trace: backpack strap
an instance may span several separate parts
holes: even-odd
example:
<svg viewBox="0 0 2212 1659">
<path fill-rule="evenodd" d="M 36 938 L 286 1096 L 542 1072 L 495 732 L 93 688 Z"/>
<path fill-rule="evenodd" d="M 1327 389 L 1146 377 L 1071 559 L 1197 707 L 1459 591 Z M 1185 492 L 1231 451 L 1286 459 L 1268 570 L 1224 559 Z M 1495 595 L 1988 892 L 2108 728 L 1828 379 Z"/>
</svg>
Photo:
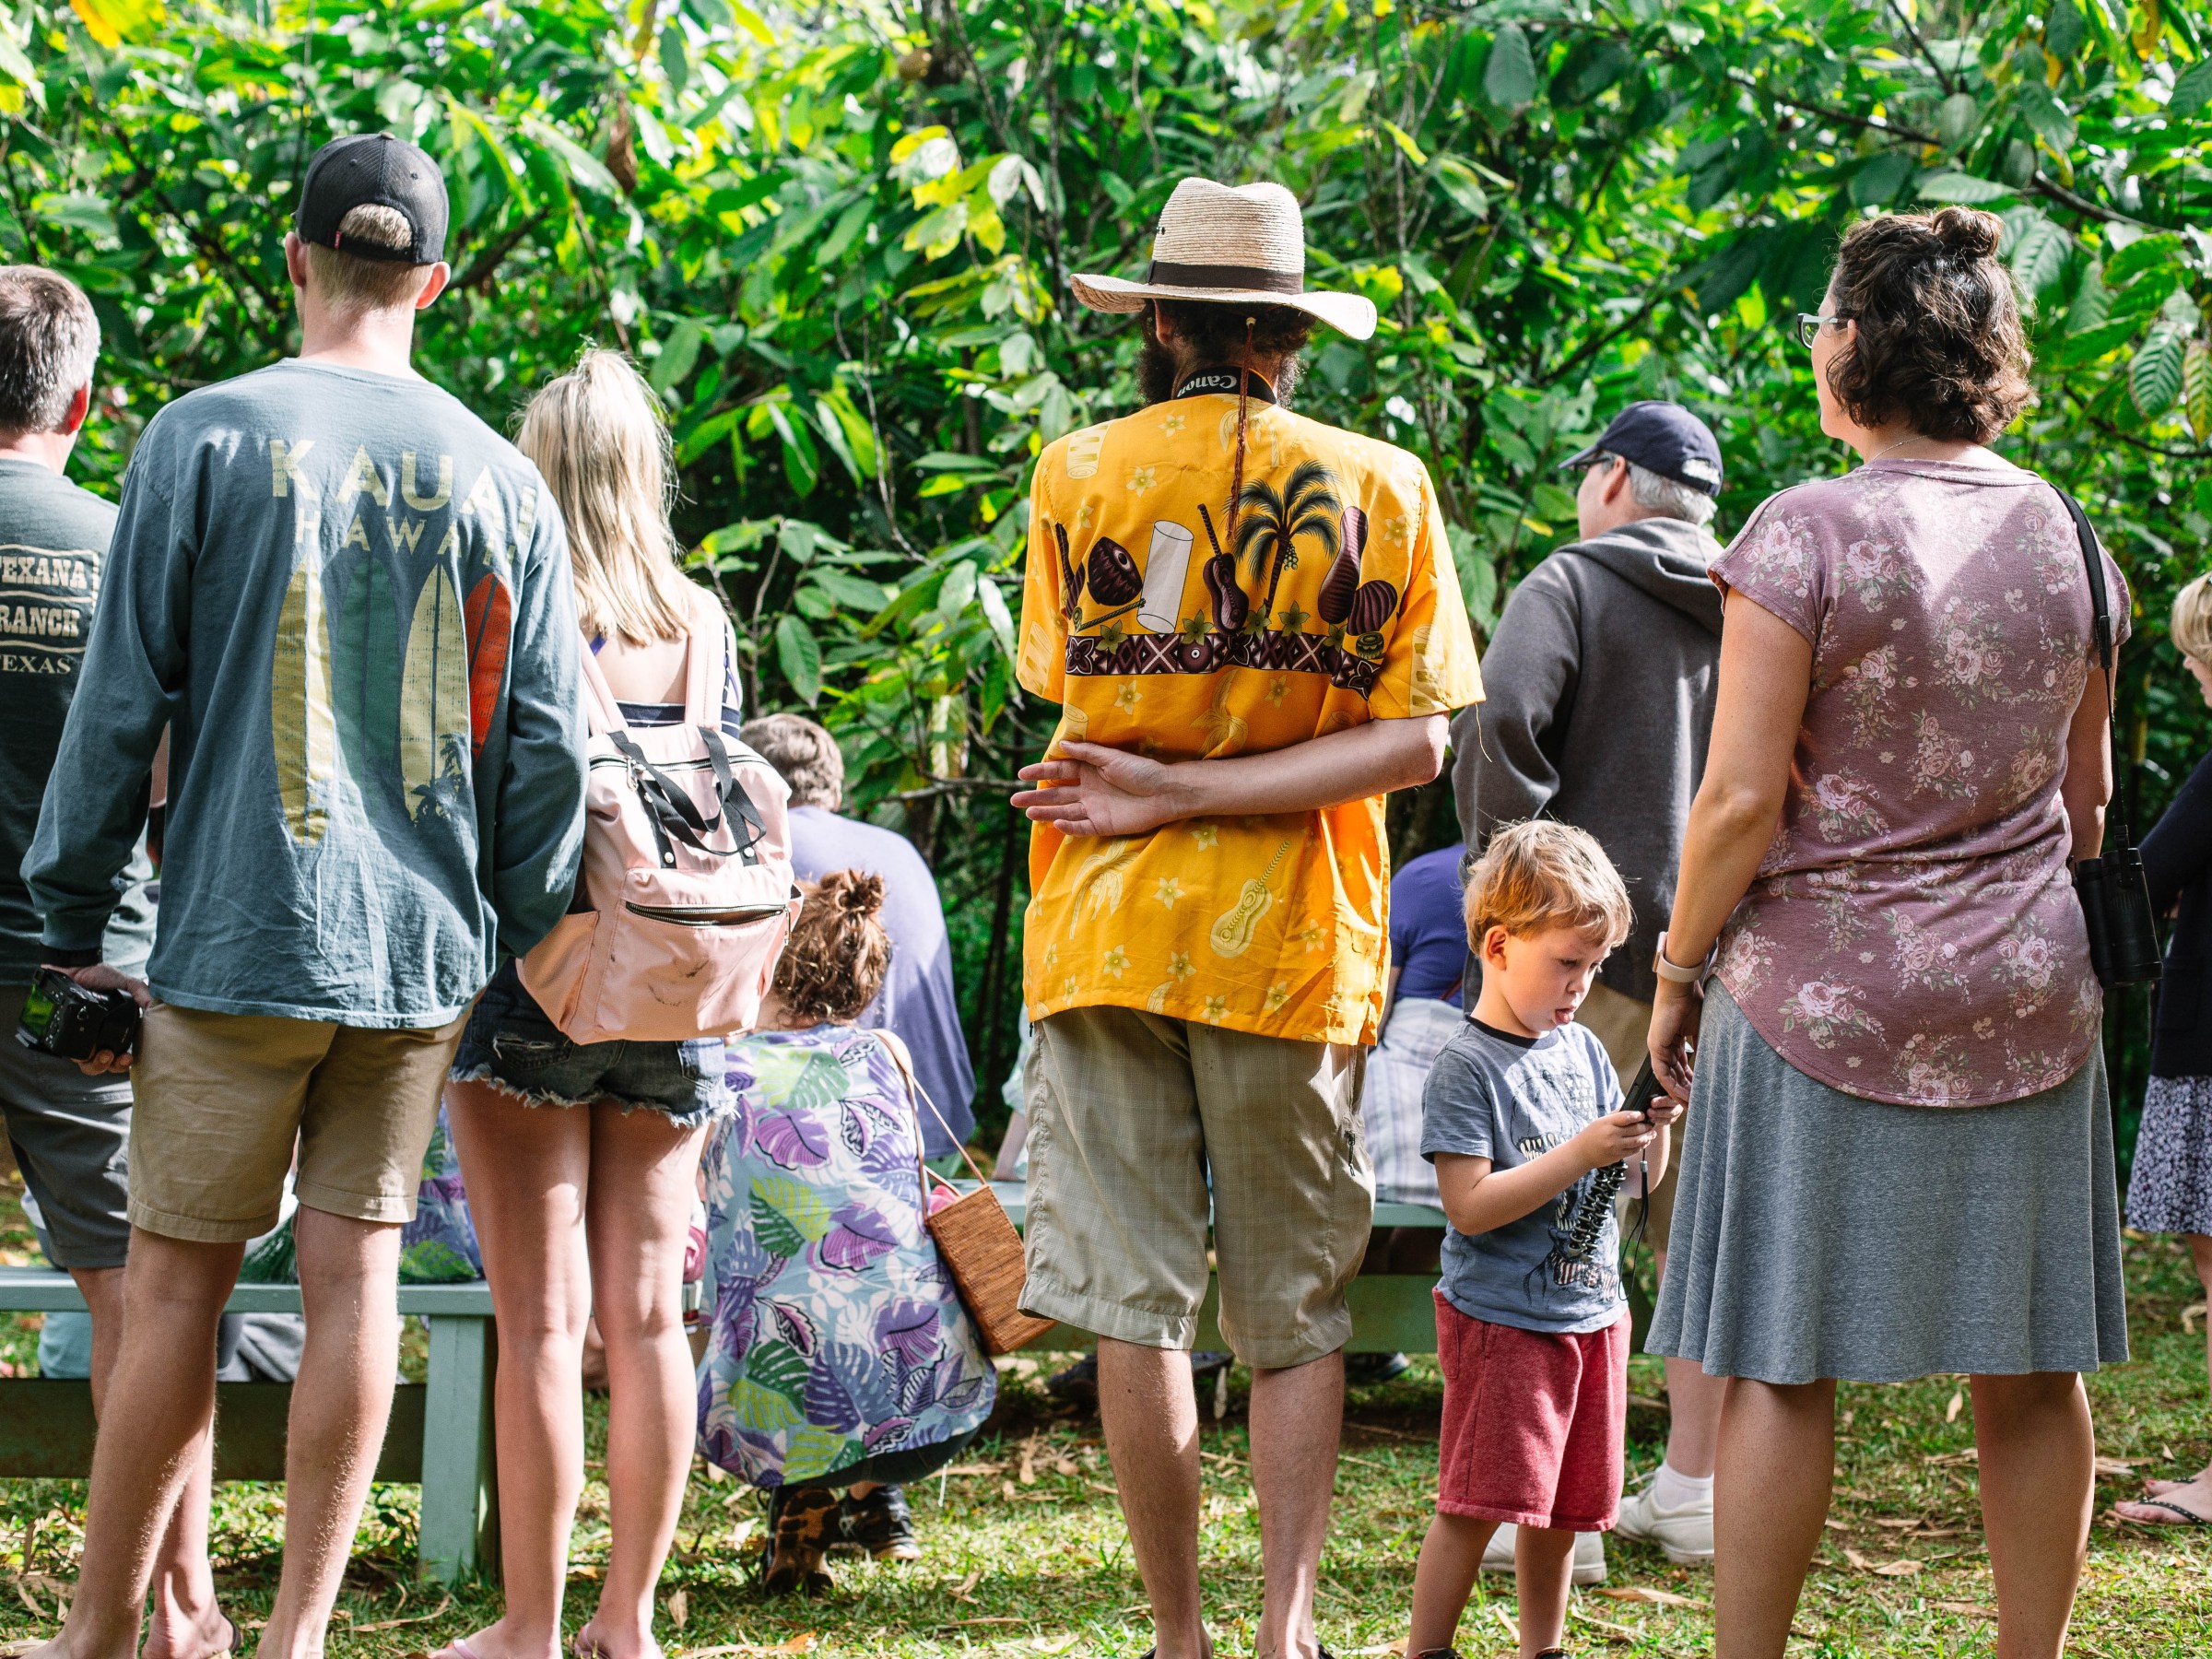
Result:
<svg viewBox="0 0 2212 1659">
<path fill-rule="evenodd" d="M 723 697 L 734 638 L 730 621 L 721 606 L 702 587 L 685 579 L 690 634 L 687 665 L 685 701 L 685 724 L 718 730 L 724 715 Z"/>
<path fill-rule="evenodd" d="M 595 642 L 588 636 L 580 634 L 582 678 L 585 689 L 584 705 L 590 730 L 594 735 L 626 732 L 628 727 L 613 692 L 598 663 Z"/>
<path fill-rule="evenodd" d="M 2124 762 L 2124 750 L 2116 716 L 2114 675 L 2115 627 L 2110 609 L 2100 544 L 2081 505 L 2068 491 L 2051 484 L 2072 519 L 2082 555 L 2092 607 L 2092 645 L 2103 672 L 2111 759 L 2113 774 L 2114 838 L 2123 847 L 2134 846 L 2132 769 Z"/>
</svg>

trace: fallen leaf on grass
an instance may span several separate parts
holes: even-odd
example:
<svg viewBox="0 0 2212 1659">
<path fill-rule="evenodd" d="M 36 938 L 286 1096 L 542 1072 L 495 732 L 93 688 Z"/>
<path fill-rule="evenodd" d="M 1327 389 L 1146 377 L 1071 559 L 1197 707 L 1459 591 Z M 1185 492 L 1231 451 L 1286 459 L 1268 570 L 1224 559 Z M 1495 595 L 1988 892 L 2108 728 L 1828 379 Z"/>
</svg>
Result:
<svg viewBox="0 0 2212 1659">
<path fill-rule="evenodd" d="M 2186 1307 L 2182 1311 L 2181 1319 L 2182 1327 L 2185 1335 L 2194 1335 L 2194 1321 L 2198 1317 L 2206 1316 L 2209 1310 L 2206 1302 L 2198 1302 Z"/>
<path fill-rule="evenodd" d="M 2127 1461 L 2100 1456 L 2095 1460 L 2095 1473 L 2101 1477 L 2126 1477 L 2136 1474 L 2135 1465 Z"/>
<path fill-rule="evenodd" d="M 686 1627 L 688 1620 L 688 1594 L 683 1589 L 677 1589 L 669 1594 L 665 1604 L 670 1622 L 675 1629 L 680 1631 Z"/>
<path fill-rule="evenodd" d="M 971 1571 L 962 1581 L 954 1592 L 952 1598 L 955 1602 L 967 1601 L 983 1576 L 983 1568 L 978 1567 Z"/>
<path fill-rule="evenodd" d="M 1996 1609 L 1967 1602 L 1946 1600 L 1938 1600 L 1932 1605 L 1942 1610 L 1994 1622 L 1997 1617 Z"/>
<path fill-rule="evenodd" d="M 1501 1606 L 1492 1604 L 1488 1610 L 1489 1614 L 1502 1628 L 1511 1641 L 1518 1645 L 1521 1640 L 1519 1626 L 1515 1620 L 1506 1613 Z"/>
<path fill-rule="evenodd" d="M 678 1650 L 673 1659 L 723 1659 L 734 1655 L 756 1656 L 797 1654 L 811 1652 L 818 1638 L 814 1631 L 804 1631 L 776 1644 L 729 1643 L 691 1650 Z"/>
<path fill-rule="evenodd" d="M 1978 1463 L 1978 1450 L 1972 1446 L 1955 1452 L 1929 1454 L 1924 1458 L 1924 1462 L 1933 1466 L 1949 1466 Z"/>
<path fill-rule="evenodd" d="M 966 1464 L 952 1465 L 941 1472 L 950 1477 L 982 1476 L 985 1477 L 1002 1474 L 1004 1465 L 990 1464 Z"/>
<path fill-rule="evenodd" d="M 1847 1547 L 1844 1551 L 1846 1561 L 1854 1570 L 1889 1578 L 1909 1577 L 1924 1570 L 1924 1563 L 1917 1560 L 1900 1559 L 1878 1564 L 1854 1549 Z"/>
<path fill-rule="evenodd" d="M 1625 1626 L 1599 1618 L 1570 1605 L 1569 1614 L 1577 1623 L 1605 1631 L 1611 1637 L 1622 1641 L 1638 1641 L 1646 1633 L 1641 1628 Z"/>
<path fill-rule="evenodd" d="M 400 1628 L 435 1620 L 444 1615 L 453 1603 L 449 1594 L 436 1609 L 427 1613 L 350 1626 L 347 1634 L 358 1634 Z"/>
<path fill-rule="evenodd" d="M 1666 1400 L 1635 1393 L 1631 1393 L 1629 1397 L 1629 1404 L 1631 1408 L 1641 1408 L 1666 1412 L 1670 1407 Z"/>
<path fill-rule="evenodd" d="M 1404 1659 L 1407 1646 L 1407 1638 L 1401 1637 L 1387 1644 L 1346 1652 L 1342 1659 Z"/>
<path fill-rule="evenodd" d="M 1114 1497 L 1118 1500 L 1120 1495 L 1116 1487 L 1098 1482 L 1086 1480 L 1081 1484 L 1089 1488 Z"/>
<path fill-rule="evenodd" d="M 1618 1601 L 1691 1608 L 1706 1608 L 1710 1604 L 1671 1592 L 1645 1586 L 1631 1585 L 1617 1587 L 1600 1587 L 1595 1591 L 1598 1595 Z"/>
<path fill-rule="evenodd" d="M 1947 1406 L 1945 1413 L 1946 1423 L 1955 1422 L 1964 1407 L 1965 1397 L 1962 1390 L 1955 1390 Z"/>
</svg>

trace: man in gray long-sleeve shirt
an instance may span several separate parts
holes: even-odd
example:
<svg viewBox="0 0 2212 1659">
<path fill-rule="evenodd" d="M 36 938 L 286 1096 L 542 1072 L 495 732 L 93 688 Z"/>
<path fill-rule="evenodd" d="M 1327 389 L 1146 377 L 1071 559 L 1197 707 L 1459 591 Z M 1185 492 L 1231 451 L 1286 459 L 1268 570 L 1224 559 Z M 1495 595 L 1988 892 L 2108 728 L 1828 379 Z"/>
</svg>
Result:
<svg viewBox="0 0 2212 1659">
<path fill-rule="evenodd" d="M 1469 847 L 1478 851 L 1499 826 L 1543 815 L 1594 834 L 1629 886 L 1636 920 L 1628 942 L 1608 959 L 1579 1018 L 1600 1034 L 1626 1088 L 1643 1058 L 1654 986 L 1653 958 L 1672 905 L 1679 847 L 1706 754 L 1713 711 L 1722 615 L 1721 594 L 1706 572 L 1720 547 L 1708 529 L 1722 478 L 1719 447 L 1708 427 L 1680 405 L 1643 401 L 1621 410 L 1594 444 L 1564 464 L 1583 474 L 1577 499 L 1580 539 L 1557 549 L 1513 590 L 1482 661 L 1490 700 L 1462 713 L 1453 730 L 1460 824 Z M 1666 1462 L 1651 1488 L 1624 1500 L 1618 1530 L 1657 1542 L 1678 1561 L 1711 1558 L 1711 1481 L 1721 1385 L 1688 1361 L 1668 1361 L 1673 1422 Z M 1650 1196 L 1645 1229 L 1664 1272 L 1675 1180 L 1672 1169 Z"/>
<path fill-rule="evenodd" d="M 285 1566 L 258 1649 L 271 1659 L 318 1654 L 386 1426 L 398 1353 L 397 1252 L 466 1009 L 503 953 L 526 951 L 567 909 L 581 851 L 583 778 L 578 635 L 564 532 L 542 478 L 514 449 L 409 366 L 414 318 L 445 286 L 446 193 L 435 164 L 415 147 L 373 134 L 335 141 L 310 163 L 286 257 L 301 314 L 300 356 L 179 400 L 150 422 L 133 453 L 84 662 L 23 877 L 43 924 L 42 960 L 97 988 L 128 988 L 146 1011 L 135 1056 L 99 1055 L 88 1069 L 130 1067 L 135 1085 L 124 1338 L 96 1450 L 81 1575 L 65 1629 L 41 1659 L 130 1659 L 161 1515 L 177 1502 L 213 1412 L 215 1329 L 247 1241 L 272 1227 L 297 1146 L 295 1240 L 307 1324 L 288 1430 Z M 147 984 L 100 961 L 102 936 L 147 807 L 147 765 L 165 725 L 171 749 L 163 888 Z M 184 1500 L 204 1537 L 207 1492 L 201 1484 Z M 219 1648 L 237 1641 L 220 1619 L 205 1636 Z"/>
</svg>

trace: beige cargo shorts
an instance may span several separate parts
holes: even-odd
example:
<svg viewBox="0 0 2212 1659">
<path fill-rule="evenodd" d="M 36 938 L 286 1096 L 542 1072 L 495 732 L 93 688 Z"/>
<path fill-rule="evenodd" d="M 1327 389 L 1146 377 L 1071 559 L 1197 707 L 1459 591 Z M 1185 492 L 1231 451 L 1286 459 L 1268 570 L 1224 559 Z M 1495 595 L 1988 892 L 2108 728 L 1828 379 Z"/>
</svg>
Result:
<svg viewBox="0 0 2212 1659">
<path fill-rule="evenodd" d="M 1345 1292 L 1368 1247 L 1374 1184 L 1359 1112 L 1365 1049 L 1243 1033 L 1123 1007 L 1090 1006 L 1053 1014 L 1037 1024 L 1027 1092 L 1030 1116 L 1024 1311 L 1131 1344 L 1166 1349 L 1191 1349 L 1208 1282 L 1208 1207 L 1220 1288 L 1219 1329 L 1239 1360 L 1255 1369 L 1294 1368 L 1339 1350 L 1352 1335 Z"/>
</svg>

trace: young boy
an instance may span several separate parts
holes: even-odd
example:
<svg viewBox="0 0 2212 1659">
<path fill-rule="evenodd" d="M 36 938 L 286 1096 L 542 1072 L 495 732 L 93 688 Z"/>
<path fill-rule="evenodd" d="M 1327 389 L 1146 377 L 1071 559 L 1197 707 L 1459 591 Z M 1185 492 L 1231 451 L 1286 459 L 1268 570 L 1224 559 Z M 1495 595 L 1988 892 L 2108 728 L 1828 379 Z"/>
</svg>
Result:
<svg viewBox="0 0 2212 1659">
<path fill-rule="evenodd" d="M 1625 1160 L 1643 1153 L 1655 1179 L 1664 1171 L 1673 1107 L 1662 1099 L 1647 1115 L 1624 1110 L 1618 1080 L 1596 1035 L 1571 1021 L 1603 960 L 1630 933 L 1631 906 L 1621 880 L 1593 837 L 1571 826 L 1533 820 L 1499 830 L 1468 878 L 1465 911 L 1470 944 L 1482 960 L 1482 988 L 1465 1025 L 1441 1051 L 1424 1090 L 1421 1153 L 1433 1160 L 1448 1220 L 1437 1314 L 1445 1391 L 1438 1507 L 1419 1556 L 1408 1652 L 1418 1659 L 1447 1659 L 1488 1540 L 1500 1523 L 1515 1523 L 1522 1656 L 1559 1655 L 1575 1535 L 1613 1526 L 1622 1474 L 1629 1331 L 1613 1205 Z"/>
</svg>

